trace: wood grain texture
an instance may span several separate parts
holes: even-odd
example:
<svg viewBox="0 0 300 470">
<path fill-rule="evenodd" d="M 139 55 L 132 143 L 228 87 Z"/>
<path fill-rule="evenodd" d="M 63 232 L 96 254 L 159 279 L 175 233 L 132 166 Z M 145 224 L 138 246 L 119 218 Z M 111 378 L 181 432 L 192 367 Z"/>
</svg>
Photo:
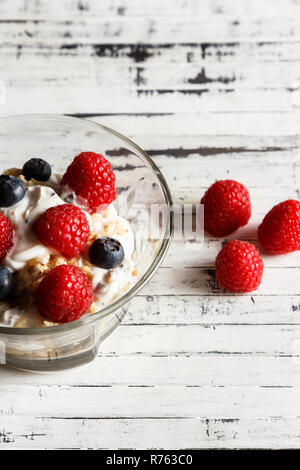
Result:
<svg viewBox="0 0 300 470">
<path fill-rule="evenodd" d="M 111 356 L 102 354 L 96 358 L 92 366 L 80 369 L 80 373 L 75 374 L 73 370 L 55 373 L 55 385 L 91 387 L 116 386 L 152 386 L 169 386 L 170 390 L 177 385 L 199 387 L 203 386 L 230 387 L 291 387 L 300 385 L 297 360 L 292 361 L 288 356 L 262 356 L 220 354 L 185 356 L 172 356 L 168 357 L 150 356 Z M 54 383 L 50 381 L 48 375 L 40 375 L 21 373 L 12 369 L 2 368 L 0 376 L 3 387 L 7 385 L 16 385 L 23 387 L 28 385 L 35 386 L 48 386 Z"/>
<path fill-rule="evenodd" d="M 29 418 L 25 417 L 20 421 L 11 416 L 7 416 L 2 419 L 1 446 L 7 449 L 25 448 L 36 449 L 111 449 L 114 441 L 113 449 L 154 449 L 229 448 L 265 447 L 284 448 L 298 448 L 299 442 L 299 418 L 284 418 L 274 417 L 267 419 L 262 418 L 252 419 L 245 417 L 240 419 L 226 418 L 219 419 L 183 418 L 184 419 L 170 418 L 129 419 L 125 418 L 109 419 L 89 419 Z M 70 436 L 72 436 L 72 442 L 70 445 Z"/>
<path fill-rule="evenodd" d="M 153 0 L 149 2 L 137 0 L 54 0 L 48 3 L 29 0 L 0 0 L 0 80 L 6 91 L 0 105 L 0 115 L 37 112 L 68 114 L 101 122 L 129 136 L 151 155 L 166 177 L 177 204 L 198 203 L 207 187 L 217 179 L 232 178 L 243 182 L 250 190 L 253 212 L 250 223 L 228 238 L 250 240 L 257 245 L 257 227 L 265 214 L 274 204 L 289 198 L 299 199 L 300 177 L 299 138 L 300 76 L 299 72 L 300 4 L 299 0 L 213 0 Z M 215 281 L 214 260 L 223 242 L 207 235 L 202 246 L 175 241 L 156 276 L 133 301 L 130 311 L 120 328 L 104 342 L 94 363 L 86 368 L 49 375 L 32 375 L 0 367 L 0 449 L 26 448 L 41 449 L 64 448 L 191 448 L 300 447 L 299 397 L 300 331 L 300 303 L 299 290 L 300 252 L 280 257 L 264 256 L 265 270 L 262 286 L 253 295 L 237 296 L 222 292 Z"/>
</svg>

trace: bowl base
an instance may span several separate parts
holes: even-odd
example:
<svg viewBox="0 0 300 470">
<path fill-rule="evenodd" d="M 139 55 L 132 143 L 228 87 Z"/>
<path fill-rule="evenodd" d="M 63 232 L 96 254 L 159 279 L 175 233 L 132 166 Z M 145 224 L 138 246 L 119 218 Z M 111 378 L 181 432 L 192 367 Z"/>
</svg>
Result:
<svg viewBox="0 0 300 470">
<path fill-rule="evenodd" d="M 98 350 L 94 348 L 84 352 L 70 357 L 66 357 L 54 359 L 38 359 L 33 360 L 27 359 L 23 359 L 19 357 L 8 355 L 6 357 L 6 366 L 12 368 L 22 370 L 28 372 L 54 372 L 71 369 L 77 367 L 87 365 L 93 361 L 97 355 Z"/>
</svg>

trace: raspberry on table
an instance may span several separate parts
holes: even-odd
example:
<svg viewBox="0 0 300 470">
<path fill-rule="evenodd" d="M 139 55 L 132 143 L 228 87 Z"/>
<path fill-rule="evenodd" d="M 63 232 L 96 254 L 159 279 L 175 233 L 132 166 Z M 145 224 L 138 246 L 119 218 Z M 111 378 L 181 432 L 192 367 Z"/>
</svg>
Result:
<svg viewBox="0 0 300 470">
<path fill-rule="evenodd" d="M 92 285 L 87 276 L 83 273 L 81 269 L 75 266 L 65 265 L 59 265 L 48 272 L 38 286 L 36 297 L 37 306 L 40 314 L 54 322 L 61 323 L 67 323 L 78 319 L 88 311 L 93 299 L 93 294 Z"/>
<path fill-rule="evenodd" d="M 13 225 L 10 220 L 1 213 L 0 214 L 0 261 L 4 258 L 13 246 L 14 236 L 14 229 Z"/>
<path fill-rule="evenodd" d="M 221 287 L 229 291 L 237 293 L 250 292 L 256 290 L 260 285 L 262 278 L 264 265 L 258 251 L 253 244 L 245 241 L 231 240 L 225 245 L 219 253 L 216 259 L 216 278 Z"/>
<path fill-rule="evenodd" d="M 271 254 L 284 254 L 298 250 L 300 250 L 300 202 L 296 200 L 286 200 L 273 207 L 264 218 L 258 230 L 258 237 L 261 244 L 265 251 Z"/>
<path fill-rule="evenodd" d="M 63 177 L 61 184 L 63 190 L 70 190 L 74 192 L 78 199 L 78 203 L 91 214 L 105 208 L 116 199 L 115 175 L 112 169 L 110 162 L 102 155 L 91 152 L 82 152 L 74 158 L 73 162 L 68 167 Z"/>
<path fill-rule="evenodd" d="M 43 244 L 56 250 L 67 258 L 71 258 L 79 254 L 85 247 L 90 234 L 90 227 L 85 213 L 77 206 L 70 204 L 63 204 L 48 209 L 37 219 L 33 227 L 34 232 L 37 237 Z"/>
<path fill-rule="evenodd" d="M 251 206 L 249 193 L 245 186 L 242 184 L 233 180 L 222 180 L 216 182 L 209 188 L 201 199 L 201 203 L 204 204 L 204 227 L 207 232 L 214 236 L 219 237 L 229 235 L 240 227 L 246 225 L 250 218 L 251 214 Z"/>
</svg>

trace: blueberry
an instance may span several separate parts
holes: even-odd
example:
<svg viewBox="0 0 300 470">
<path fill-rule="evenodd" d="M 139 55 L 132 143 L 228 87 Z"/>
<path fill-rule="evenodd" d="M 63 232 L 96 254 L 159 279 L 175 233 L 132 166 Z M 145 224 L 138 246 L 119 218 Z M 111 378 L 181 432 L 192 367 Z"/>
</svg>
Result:
<svg viewBox="0 0 300 470">
<path fill-rule="evenodd" d="M 0 206 L 4 207 L 8 207 L 13 205 L 22 200 L 25 194 L 26 188 L 24 181 L 17 177 L 6 175 L 0 175 Z"/>
<path fill-rule="evenodd" d="M 124 250 L 120 242 L 112 238 L 106 237 L 104 238 L 100 238 L 95 240 L 91 246 L 89 250 L 89 256 L 92 263 L 97 266 L 104 269 L 112 269 L 120 265 L 124 258 Z"/>
<path fill-rule="evenodd" d="M 39 158 L 32 158 L 25 163 L 23 167 L 22 173 L 26 179 L 27 180 L 31 180 L 29 179 L 33 178 L 38 181 L 48 181 L 51 176 L 51 168 L 49 164 L 44 160 Z"/>
<path fill-rule="evenodd" d="M 11 272 L 8 268 L 4 267 L 0 267 L 0 301 L 4 300 L 8 297 L 12 290 L 13 286 L 13 277 Z"/>
</svg>

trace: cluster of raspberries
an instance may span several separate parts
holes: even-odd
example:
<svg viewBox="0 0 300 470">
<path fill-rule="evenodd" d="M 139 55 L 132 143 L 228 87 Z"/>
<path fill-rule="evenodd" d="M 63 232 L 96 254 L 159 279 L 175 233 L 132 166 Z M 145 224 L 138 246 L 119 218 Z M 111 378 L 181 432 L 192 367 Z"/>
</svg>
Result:
<svg viewBox="0 0 300 470">
<path fill-rule="evenodd" d="M 39 312 L 44 316 L 55 322 L 66 323 L 77 319 L 87 312 L 93 300 L 93 291 L 91 282 L 79 267 L 66 264 L 55 267 L 47 272 L 41 281 L 37 289 L 36 301 Z M 82 206 L 88 213 L 92 214 L 107 207 L 116 198 L 115 175 L 109 162 L 102 155 L 91 152 L 83 152 L 76 156 L 64 174 L 61 184 L 63 192 L 73 192 Z M 68 259 L 81 255 L 87 244 L 90 233 L 90 229 L 86 214 L 80 207 L 72 204 L 62 204 L 50 208 L 39 216 L 32 228 L 37 238 L 42 244 L 55 250 Z M 0 263 L 14 245 L 15 232 L 18 230 L 7 217 L 0 213 Z M 40 167 L 48 163 L 40 159 L 38 163 Z"/>
<path fill-rule="evenodd" d="M 201 201 L 204 206 L 204 229 L 215 237 L 224 237 L 232 233 L 237 229 L 247 224 L 251 216 L 251 206 L 249 193 L 245 186 L 238 182 L 231 180 L 223 180 L 215 183 L 208 189 Z M 232 292 L 240 293 L 253 291 L 258 288 L 262 280 L 264 264 L 256 247 L 247 241 L 230 240 L 221 250 L 216 259 L 216 278 L 221 287 Z M 258 240 L 264 252 L 274 255 L 286 254 L 300 249 L 300 201 L 290 199 L 280 203 L 272 208 L 267 214 L 258 228 Z"/>
</svg>

